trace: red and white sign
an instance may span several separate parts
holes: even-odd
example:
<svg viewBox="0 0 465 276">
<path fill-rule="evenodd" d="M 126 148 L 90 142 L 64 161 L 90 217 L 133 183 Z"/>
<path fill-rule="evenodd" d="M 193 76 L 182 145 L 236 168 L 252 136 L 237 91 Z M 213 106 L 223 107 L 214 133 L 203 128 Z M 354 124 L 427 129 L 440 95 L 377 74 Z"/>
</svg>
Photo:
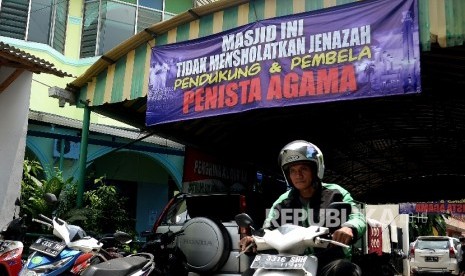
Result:
<svg viewBox="0 0 465 276">
<path fill-rule="evenodd" d="M 244 166 L 237 164 L 230 164 L 219 158 L 205 153 L 187 146 L 184 162 L 183 186 L 181 191 L 188 193 L 214 193 L 235 192 L 240 193 L 246 190 L 247 186 L 254 182 L 252 170 Z"/>
<path fill-rule="evenodd" d="M 368 229 L 368 253 L 375 253 L 379 255 L 382 255 L 382 227 L 380 226 L 370 226 L 369 224 Z"/>
</svg>

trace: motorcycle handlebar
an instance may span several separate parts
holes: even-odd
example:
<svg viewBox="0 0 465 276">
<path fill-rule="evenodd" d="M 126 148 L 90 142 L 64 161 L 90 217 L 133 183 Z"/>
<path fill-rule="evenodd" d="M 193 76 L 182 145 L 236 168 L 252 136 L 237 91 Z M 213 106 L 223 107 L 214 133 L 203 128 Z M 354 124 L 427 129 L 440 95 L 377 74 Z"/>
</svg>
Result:
<svg viewBox="0 0 465 276">
<path fill-rule="evenodd" d="M 54 218 L 56 222 L 60 225 L 62 225 L 66 222 L 65 221 L 59 218 L 56 217 Z"/>
<path fill-rule="evenodd" d="M 33 218 L 32 221 L 45 225 L 51 228 L 53 228 L 53 225 L 47 222 L 45 222 L 41 220 Z"/>
<path fill-rule="evenodd" d="M 173 242 L 175 239 L 177 237 L 183 234 L 184 232 L 184 230 L 183 229 L 176 232 L 173 232 L 169 231 L 161 234 L 157 239 L 150 241 L 147 242 L 146 245 L 156 245 L 156 244 L 164 246 L 169 244 Z"/>
<path fill-rule="evenodd" d="M 315 244 L 325 243 L 325 242 L 333 244 L 339 246 L 347 248 L 351 247 L 350 246 L 343 243 L 328 239 L 327 239 L 316 237 L 315 240 Z"/>
<path fill-rule="evenodd" d="M 176 232 L 171 232 L 171 238 L 172 237 L 176 237 L 181 235 L 184 234 L 184 229 L 180 230 Z M 167 232 L 168 236 L 170 233 L 170 232 Z"/>
<path fill-rule="evenodd" d="M 57 217 L 55 217 L 52 219 L 42 214 L 39 214 L 40 217 L 46 221 L 51 224 L 53 224 L 53 220 L 54 221 L 60 225 L 62 225 L 66 222 L 65 221 Z"/>
<path fill-rule="evenodd" d="M 50 218 L 49 218 L 46 216 L 42 214 L 39 214 L 39 216 L 45 220 L 50 223 L 51 223 L 54 221 Z"/>
<path fill-rule="evenodd" d="M 304 244 L 309 247 L 326 248 L 330 244 L 345 248 L 350 248 L 350 246 L 346 244 L 333 240 L 331 236 L 326 228 L 321 229 L 320 227 L 309 227 L 303 231 L 305 232 L 299 231 L 295 234 L 302 235 L 302 240 L 297 239 Z M 248 245 L 237 257 L 248 251 L 254 244 L 257 248 L 257 250 L 262 250 L 275 249 L 279 250 L 280 247 L 284 246 L 293 246 L 297 240 L 293 239 L 288 239 L 277 243 L 277 241 L 269 243 L 264 237 L 266 236 L 268 232 L 266 232 L 265 235 L 258 236 L 254 235 L 252 236 L 253 240 L 252 242 L 248 241 Z M 286 226 L 292 229 L 298 228 L 302 228 L 304 227 L 290 226 Z M 279 231 L 276 229 L 270 231 L 271 237 L 278 237 L 272 235 L 272 231 Z M 310 230 L 310 233 L 306 232 Z"/>
<path fill-rule="evenodd" d="M 177 237 L 183 234 L 184 232 L 183 228 L 182 230 L 176 231 L 178 232 L 173 232 L 169 231 L 165 233 L 164 233 L 160 236 L 160 240 L 161 240 L 166 244 L 168 244 L 174 241 L 176 237 Z"/>
</svg>

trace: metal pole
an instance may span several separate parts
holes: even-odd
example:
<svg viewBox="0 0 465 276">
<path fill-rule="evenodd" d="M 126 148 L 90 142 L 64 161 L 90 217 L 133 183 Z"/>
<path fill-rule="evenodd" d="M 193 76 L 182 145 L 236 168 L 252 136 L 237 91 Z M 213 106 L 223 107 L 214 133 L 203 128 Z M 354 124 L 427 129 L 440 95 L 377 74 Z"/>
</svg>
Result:
<svg viewBox="0 0 465 276">
<path fill-rule="evenodd" d="M 87 159 L 88 139 L 89 130 L 90 122 L 90 108 L 86 103 L 84 106 L 84 113 L 82 129 L 81 136 L 80 155 L 79 166 L 79 175 L 77 191 L 77 208 L 81 208 L 83 199 L 85 181 L 86 163 Z"/>
</svg>

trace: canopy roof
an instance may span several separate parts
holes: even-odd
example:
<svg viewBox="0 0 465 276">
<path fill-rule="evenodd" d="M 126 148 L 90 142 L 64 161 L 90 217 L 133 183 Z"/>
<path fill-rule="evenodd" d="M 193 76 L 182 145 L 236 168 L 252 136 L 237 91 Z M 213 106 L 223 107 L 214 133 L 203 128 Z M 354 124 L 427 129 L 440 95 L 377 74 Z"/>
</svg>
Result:
<svg viewBox="0 0 465 276">
<path fill-rule="evenodd" d="M 422 94 L 393 96 L 381 98 L 305 105 L 281 108 L 270 108 L 229 115 L 170 123 L 149 127 L 145 127 L 146 95 L 147 91 L 149 52 L 154 44 L 165 44 L 206 35 L 204 26 L 209 26 L 211 34 L 234 26 L 229 16 L 235 13 L 235 24 L 244 24 L 251 20 L 240 17 L 244 13 L 273 17 L 272 8 L 264 4 L 262 14 L 259 5 L 252 9 L 247 1 L 233 1 L 225 0 L 191 10 L 167 21 L 155 25 L 120 45 L 105 55 L 84 74 L 69 85 L 68 89 L 77 91 L 81 100 L 87 101 L 93 111 L 119 120 L 166 138 L 241 162 L 249 163 L 270 174 L 278 174 L 277 155 L 282 146 L 294 139 L 306 139 L 318 145 L 324 153 L 327 170 L 325 176 L 325 182 L 336 182 L 348 188 L 358 200 L 370 203 L 387 203 L 465 198 L 465 189 L 459 189 L 465 182 L 465 99 L 459 92 L 465 84 L 465 51 L 462 27 L 462 40 L 445 38 L 446 28 L 439 28 L 446 20 L 432 12 L 427 20 L 423 17 L 422 33 L 433 34 L 434 41 L 423 34 L 421 60 Z M 440 13 L 454 7 L 422 6 Z M 117 69 L 124 64 L 123 76 Z M 444 3 L 439 1 L 429 1 L 430 5 Z M 463 13 L 458 12 L 458 18 L 463 20 Z M 274 9 L 274 16 L 283 11 Z M 292 8 L 299 8 L 296 0 Z M 221 25 L 215 24 L 220 17 Z"/>
<path fill-rule="evenodd" d="M 4 91 L 23 71 L 28 71 L 39 74 L 42 73 L 52 74 L 60 77 L 73 76 L 55 68 L 53 64 L 46 61 L 23 51 L 10 45 L 0 41 L 0 67 L 4 66 L 9 67 L 15 68 L 15 71 L 3 80 L 0 83 L 0 93 Z"/>
</svg>

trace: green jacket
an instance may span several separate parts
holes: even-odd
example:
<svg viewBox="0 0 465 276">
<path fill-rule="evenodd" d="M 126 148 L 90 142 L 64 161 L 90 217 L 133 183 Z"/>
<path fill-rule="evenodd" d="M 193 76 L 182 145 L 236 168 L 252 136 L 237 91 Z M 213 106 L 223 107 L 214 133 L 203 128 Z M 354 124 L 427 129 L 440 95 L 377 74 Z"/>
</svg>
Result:
<svg viewBox="0 0 465 276">
<path fill-rule="evenodd" d="M 331 202 L 346 202 L 351 204 L 352 208 L 347 220 L 341 225 L 349 227 L 353 230 L 354 236 L 353 243 L 363 236 L 366 230 L 366 221 L 365 217 L 359 210 L 357 205 L 348 191 L 339 185 L 335 184 L 319 183 L 315 194 L 309 202 L 305 204 L 301 201 L 298 190 L 292 188 L 283 194 L 274 202 L 264 222 L 263 228 L 273 228 L 285 223 L 297 224 L 301 226 L 318 225 L 328 227 L 329 222 L 325 221 L 325 216 L 320 216 L 328 207 Z M 282 214 L 287 213 L 287 215 L 292 214 L 289 210 L 300 209 L 307 214 L 307 219 L 297 218 L 292 217 L 289 221 L 282 221 Z M 344 250 L 344 254 L 346 258 L 351 258 L 351 250 Z"/>
</svg>

